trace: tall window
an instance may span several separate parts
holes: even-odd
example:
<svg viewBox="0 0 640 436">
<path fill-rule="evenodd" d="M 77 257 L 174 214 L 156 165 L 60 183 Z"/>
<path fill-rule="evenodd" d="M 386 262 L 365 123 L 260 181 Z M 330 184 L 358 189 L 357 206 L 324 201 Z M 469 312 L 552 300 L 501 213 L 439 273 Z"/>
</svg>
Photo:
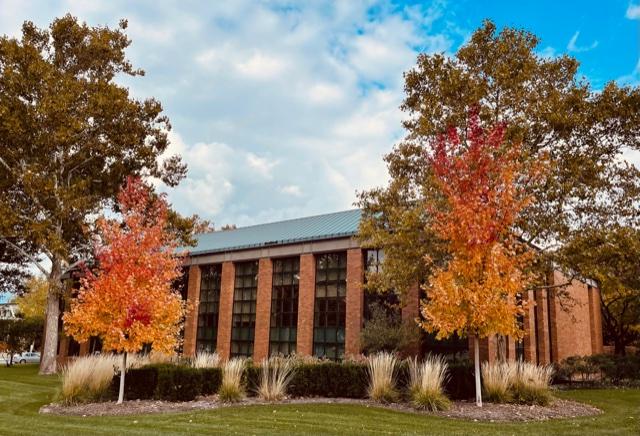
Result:
<svg viewBox="0 0 640 436">
<path fill-rule="evenodd" d="M 196 341 L 196 346 L 198 351 L 214 352 L 217 346 L 217 338 L 219 307 L 221 283 L 221 264 L 209 265 L 201 267 L 201 278 L 198 314 L 198 323 Z"/>
<path fill-rule="evenodd" d="M 364 307 L 363 320 L 366 321 L 372 319 L 373 311 L 377 308 L 384 310 L 389 317 L 400 319 L 401 314 L 400 309 L 400 302 L 398 296 L 392 289 L 385 292 L 381 292 L 370 290 L 366 290 L 364 294 Z M 365 251 L 364 261 L 365 259 L 365 281 L 368 275 L 381 272 L 382 264 L 384 257 L 384 253 L 383 249 L 369 249 Z"/>
<path fill-rule="evenodd" d="M 337 253 L 325 254 L 316 256 L 316 283 L 314 325 L 314 356 L 332 359 L 340 359 L 344 357 L 345 332 L 346 294 L 346 253 Z"/>
<path fill-rule="evenodd" d="M 231 355 L 238 356 L 251 357 L 253 353 L 256 313 L 257 283 L 258 261 L 235 263 L 235 280 L 232 322 Z"/>
<path fill-rule="evenodd" d="M 278 259 L 273 261 L 273 276 L 270 331 L 270 353 L 273 355 L 277 354 L 288 355 L 296 352 L 298 306 L 299 284 L 299 257 L 294 258 Z"/>
<path fill-rule="evenodd" d="M 520 361 L 524 361 L 525 356 L 524 355 L 525 348 L 524 347 L 524 339 L 520 339 L 515 341 L 515 356 L 516 360 Z M 518 327 L 521 329 L 524 329 L 524 315 L 518 315 L 517 318 Z M 516 296 L 517 305 L 522 306 L 523 299 L 522 294 L 518 293 Z"/>
</svg>

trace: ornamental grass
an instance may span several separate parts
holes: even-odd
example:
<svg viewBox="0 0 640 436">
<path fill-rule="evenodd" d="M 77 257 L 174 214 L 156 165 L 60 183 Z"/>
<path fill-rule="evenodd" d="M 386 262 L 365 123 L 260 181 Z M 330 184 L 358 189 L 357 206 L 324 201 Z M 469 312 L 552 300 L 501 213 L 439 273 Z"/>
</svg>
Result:
<svg viewBox="0 0 640 436">
<path fill-rule="evenodd" d="M 367 358 L 367 363 L 369 379 L 368 395 L 372 400 L 385 403 L 397 401 L 398 395 L 395 386 L 395 378 L 398 361 L 395 355 L 385 352 L 381 352 Z"/>
<path fill-rule="evenodd" d="M 447 377 L 448 365 L 443 356 L 437 356 L 429 355 L 421 363 L 415 358 L 409 360 L 410 390 L 411 401 L 414 407 L 420 409 L 433 411 L 446 410 L 450 408 L 451 403 L 444 392 L 444 387 Z"/>
<path fill-rule="evenodd" d="M 225 363 L 223 367 L 223 373 L 222 382 L 218 392 L 220 401 L 225 402 L 239 402 L 245 395 L 245 391 L 242 382 L 242 376 L 244 371 L 246 360 L 242 358 L 233 358 Z"/>
<path fill-rule="evenodd" d="M 262 362 L 260 376 L 259 385 L 257 392 L 259 397 L 267 401 L 280 401 L 285 397 L 288 386 L 294 374 L 295 367 L 295 363 L 292 359 L 280 357 L 272 357 Z"/>
</svg>

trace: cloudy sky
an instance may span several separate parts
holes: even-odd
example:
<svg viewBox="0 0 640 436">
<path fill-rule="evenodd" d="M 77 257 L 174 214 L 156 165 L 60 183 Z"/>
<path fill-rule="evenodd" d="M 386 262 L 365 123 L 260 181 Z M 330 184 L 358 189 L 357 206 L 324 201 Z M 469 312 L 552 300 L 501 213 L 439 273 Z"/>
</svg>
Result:
<svg viewBox="0 0 640 436">
<path fill-rule="evenodd" d="M 158 97 L 172 122 L 172 151 L 181 154 L 189 166 L 189 177 L 177 188 L 168 191 L 171 202 L 183 214 L 197 213 L 219 225 L 230 223 L 245 225 L 352 208 L 357 191 L 384 184 L 388 178 L 382 158 L 403 135 L 399 105 L 403 97 L 403 72 L 412 66 L 419 51 L 453 53 L 487 17 L 499 24 L 526 28 L 541 37 L 540 53 L 548 56 L 569 53 L 581 61 L 581 73 L 598 89 L 611 79 L 626 84 L 640 84 L 640 4 L 638 0 L 517 2 L 524 6 L 513 7 L 514 1 L 443 0 L 430 2 L 324 1 L 216 1 L 212 2 L 126 1 L 60 1 L 0 0 L 0 33 L 18 36 L 22 22 L 28 19 L 43 27 L 67 11 L 93 25 L 116 26 L 120 18 L 127 18 L 132 45 L 127 53 L 134 66 L 145 69 L 147 76 L 124 82 L 137 98 Z"/>
</svg>

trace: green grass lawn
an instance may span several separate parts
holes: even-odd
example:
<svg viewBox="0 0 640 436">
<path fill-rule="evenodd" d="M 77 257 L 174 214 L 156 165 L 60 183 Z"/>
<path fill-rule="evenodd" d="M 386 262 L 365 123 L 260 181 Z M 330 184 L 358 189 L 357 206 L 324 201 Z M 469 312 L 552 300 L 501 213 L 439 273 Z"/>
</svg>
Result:
<svg viewBox="0 0 640 436">
<path fill-rule="evenodd" d="M 11 368 L 0 367 L 0 435 L 123 434 L 149 435 L 164 434 L 238 434 L 243 435 L 262 434 L 331 434 L 345 436 L 357 434 L 442 434 L 455 435 L 484 434 L 489 435 L 502 434 L 543 435 L 567 434 L 579 436 L 640 434 L 640 390 L 586 390 L 561 392 L 562 397 L 591 403 L 605 411 L 603 415 L 578 419 L 549 421 L 540 423 L 496 424 L 451 420 L 354 405 L 287 405 L 238 407 L 211 411 L 119 417 L 61 417 L 37 414 L 39 407 L 51 400 L 59 383 L 56 376 L 37 376 L 37 367 L 31 365 Z"/>
</svg>

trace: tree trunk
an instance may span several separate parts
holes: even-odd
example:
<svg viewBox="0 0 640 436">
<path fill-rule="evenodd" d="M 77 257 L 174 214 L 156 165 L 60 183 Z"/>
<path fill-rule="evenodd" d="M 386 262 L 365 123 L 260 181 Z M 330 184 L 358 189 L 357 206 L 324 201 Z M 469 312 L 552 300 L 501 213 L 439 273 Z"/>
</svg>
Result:
<svg viewBox="0 0 640 436">
<path fill-rule="evenodd" d="M 62 287 L 61 278 L 62 273 L 60 263 L 57 259 L 53 259 L 51 273 L 49 279 L 49 288 L 47 298 L 47 302 L 45 326 L 45 335 L 42 353 L 39 373 L 42 375 L 54 374 L 56 371 L 57 346 L 58 342 L 59 305 L 60 293 Z"/>
<path fill-rule="evenodd" d="M 120 371 L 120 375 L 119 394 L 117 404 L 122 404 L 124 400 L 124 394 L 125 380 L 126 368 L 127 352 L 125 351 L 122 356 L 122 363 Z"/>
<path fill-rule="evenodd" d="M 476 399 L 476 403 L 478 407 L 482 407 L 481 381 L 480 368 L 479 342 L 479 340 L 477 333 L 474 337 L 474 355 L 475 377 L 475 385 Z"/>
<path fill-rule="evenodd" d="M 620 341 L 615 341 L 614 344 L 614 354 L 623 356 L 626 355 L 626 345 L 624 342 Z"/>
</svg>

